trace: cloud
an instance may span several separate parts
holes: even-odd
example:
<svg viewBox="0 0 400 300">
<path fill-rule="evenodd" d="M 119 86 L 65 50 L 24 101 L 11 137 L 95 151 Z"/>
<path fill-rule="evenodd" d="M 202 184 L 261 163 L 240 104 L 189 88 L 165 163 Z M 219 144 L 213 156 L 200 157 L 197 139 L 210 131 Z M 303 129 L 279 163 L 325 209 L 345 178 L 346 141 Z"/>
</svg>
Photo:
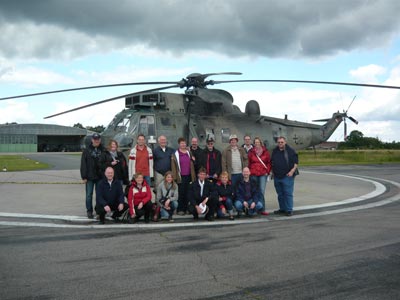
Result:
<svg viewBox="0 0 400 300">
<path fill-rule="evenodd" d="M 25 87 L 33 87 L 39 85 L 67 84 L 77 84 L 77 82 L 59 73 L 50 71 L 45 69 L 29 66 L 25 67 L 18 67 L 20 68 L 13 67 L 9 67 L 0 72 L 0 83 L 5 83 L 20 84 Z"/>
<path fill-rule="evenodd" d="M 23 102 L 12 100 L 8 100 L 0 102 L 0 115 L 2 116 L 1 121 L 2 124 L 15 122 L 20 123 L 32 123 L 32 119 L 34 119 L 34 114 L 30 111 L 28 102 Z"/>
<path fill-rule="evenodd" d="M 386 73 L 386 69 L 383 67 L 374 64 L 370 64 L 370 65 L 360 67 L 354 70 L 350 70 L 350 75 L 357 80 L 362 82 L 371 83 L 377 83 L 378 81 L 377 77 Z"/>
<path fill-rule="evenodd" d="M 175 0 L 119 1 L 117 5 L 111 1 L 1 1 L 0 6 L 0 55 L 9 58 L 30 58 L 34 59 L 65 58 L 69 59 L 100 52 L 137 50 L 142 48 L 180 56 L 191 51 L 211 51 L 231 56 L 293 57 L 314 58 L 323 57 L 354 50 L 385 47 L 399 30 L 400 19 L 398 17 L 400 2 L 396 0 L 360 1 L 319 1 L 315 0 L 303 1 L 294 0 L 282 1 L 213 1 Z"/>
</svg>

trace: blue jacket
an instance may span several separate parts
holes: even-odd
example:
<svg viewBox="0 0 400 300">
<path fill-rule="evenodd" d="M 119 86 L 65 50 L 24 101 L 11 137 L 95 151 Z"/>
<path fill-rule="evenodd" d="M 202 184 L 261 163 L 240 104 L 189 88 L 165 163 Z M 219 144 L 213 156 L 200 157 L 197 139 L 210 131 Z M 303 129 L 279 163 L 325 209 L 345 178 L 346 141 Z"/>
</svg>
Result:
<svg viewBox="0 0 400 300">
<path fill-rule="evenodd" d="M 162 150 L 160 146 L 157 146 L 153 152 L 154 170 L 159 173 L 163 175 L 168 171 L 171 171 L 171 156 L 174 154 L 175 150 L 169 147 L 166 147 L 165 152 Z"/>
<path fill-rule="evenodd" d="M 239 201 L 243 203 L 245 201 L 256 202 L 261 201 L 263 196 L 261 193 L 257 183 L 254 179 L 250 179 L 249 181 L 250 185 L 250 195 L 246 195 L 246 184 L 242 178 L 237 184 L 236 189 L 236 201 Z"/>
<path fill-rule="evenodd" d="M 115 180 L 112 181 L 111 186 L 106 178 L 104 178 L 98 182 L 96 190 L 96 204 L 102 207 L 108 205 L 111 207 L 115 207 L 124 202 L 124 197 L 123 188 L 120 182 Z"/>
</svg>

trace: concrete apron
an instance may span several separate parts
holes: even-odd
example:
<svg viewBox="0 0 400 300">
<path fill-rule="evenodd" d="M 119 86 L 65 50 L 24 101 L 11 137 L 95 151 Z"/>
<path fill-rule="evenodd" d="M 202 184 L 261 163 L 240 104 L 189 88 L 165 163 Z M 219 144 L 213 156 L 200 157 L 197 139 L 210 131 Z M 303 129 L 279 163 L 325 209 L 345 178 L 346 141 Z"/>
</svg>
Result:
<svg viewBox="0 0 400 300">
<path fill-rule="evenodd" d="M 86 219 L 85 200 L 85 187 L 80 178 L 79 170 L 45 171 L 9 172 L 0 172 L 0 202 L 1 208 L 0 216 L 4 221 L 4 218 L 19 218 L 25 221 L 31 219 L 61 220 L 80 223 L 84 222 L 86 227 L 95 221 Z M 318 208 L 326 208 L 370 199 L 384 193 L 386 189 L 382 184 L 374 180 L 351 176 L 318 172 L 302 171 L 301 175 L 295 179 L 294 206 L 296 212 L 307 213 L 307 210 L 314 210 Z M 271 180 L 267 185 L 265 197 L 267 211 L 271 212 L 278 208 L 277 199 L 273 183 Z M 118 224 L 120 226 L 138 226 L 149 227 L 170 226 L 174 224 L 163 223 L 139 224 L 132 225 Z M 241 218 L 239 223 L 258 222 L 272 218 L 259 217 L 253 219 Z M 191 216 L 176 216 L 176 221 L 184 221 L 188 225 L 192 219 Z M 238 224 L 239 219 L 233 222 L 223 221 L 232 224 Z"/>
</svg>

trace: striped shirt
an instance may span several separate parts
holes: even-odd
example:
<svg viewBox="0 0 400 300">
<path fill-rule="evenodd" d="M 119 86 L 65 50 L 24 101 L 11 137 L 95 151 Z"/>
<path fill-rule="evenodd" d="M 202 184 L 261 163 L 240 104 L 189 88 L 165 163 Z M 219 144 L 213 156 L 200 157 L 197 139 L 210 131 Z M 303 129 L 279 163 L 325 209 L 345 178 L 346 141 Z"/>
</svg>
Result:
<svg viewBox="0 0 400 300">
<path fill-rule="evenodd" d="M 237 174 L 242 173 L 242 164 L 241 159 L 240 152 L 238 148 L 232 148 L 232 174 Z"/>
</svg>

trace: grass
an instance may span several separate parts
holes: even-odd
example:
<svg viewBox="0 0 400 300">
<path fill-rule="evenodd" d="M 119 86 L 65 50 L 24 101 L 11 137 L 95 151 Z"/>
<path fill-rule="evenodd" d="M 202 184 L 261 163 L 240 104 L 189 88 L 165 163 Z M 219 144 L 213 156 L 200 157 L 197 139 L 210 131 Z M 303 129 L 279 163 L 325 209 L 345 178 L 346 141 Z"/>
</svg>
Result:
<svg viewBox="0 0 400 300">
<path fill-rule="evenodd" d="M 312 150 L 302 150 L 298 152 L 299 156 L 299 164 L 305 166 L 331 165 L 350 164 L 375 164 L 396 163 L 400 163 L 400 150 L 356 150 L 316 151 L 316 153 Z"/>
<path fill-rule="evenodd" d="M 6 167 L 7 171 L 27 171 L 43 169 L 48 169 L 50 166 L 47 164 L 33 160 L 30 159 L 20 155 L 0 155 L 0 171 L 3 171 L 4 167 L 5 169 Z"/>
<path fill-rule="evenodd" d="M 312 166 L 335 165 L 374 164 L 400 163 L 400 150 L 342 150 L 330 151 L 324 150 L 315 152 L 312 150 L 302 150 L 298 152 L 300 166 Z M 29 159 L 20 155 L 0 155 L 0 171 L 2 171 L 4 167 L 9 171 L 25 171 L 51 168 L 48 164 Z M 81 155 L 79 152 L 73 155 Z"/>
</svg>

